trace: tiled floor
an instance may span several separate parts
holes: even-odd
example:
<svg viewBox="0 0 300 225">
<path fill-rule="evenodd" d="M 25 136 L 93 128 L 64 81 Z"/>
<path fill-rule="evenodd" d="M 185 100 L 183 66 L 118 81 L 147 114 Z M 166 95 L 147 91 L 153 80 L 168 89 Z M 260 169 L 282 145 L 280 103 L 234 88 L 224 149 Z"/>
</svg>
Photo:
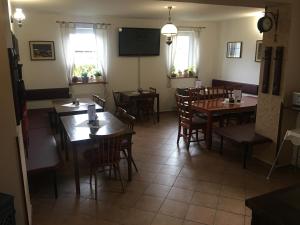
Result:
<svg viewBox="0 0 300 225">
<path fill-rule="evenodd" d="M 243 170 L 241 164 L 241 153 L 229 143 L 225 143 L 224 155 L 220 156 L 216 150 L 206 151 L 203 145 L 192 144 L 189 153 L 182 142 L 178 148 L 176 144 L 177 126 L 176 115 L 171 113 L 163 113 L 159 124 L 146 123 L 136 126 L 133 149 L 135 160 L 139 169 L 139 173 L 134 172 L 133 181 L 126 184 L 126 193 L 121 193 L 120 183 L 99 173 L 99 180 L 98 201 L 93 200 L 94 190 L 90 188 L 87 167 L 81 159 L 81 197 L 76 199 L 73 175 L 72 162 L 66 162 L 59 172 L 59 198 L 55 200 L 49 178 L 45 175 L 33 177 L 32 195 L 33 213 L 33 219 L 34 225 L 60 225 L 64 224 L 81 225 L 101 224 L 106 225 L 204 225 L 251 225 L 251 211 L 245 207 L 244 202 L 246 198 L 260 194 L 292 184 L 299 179 L 299 174 L 292 169 L 278 169 L 270 181 L 265 180 L 268 168 L 251 159 L 248 170 Z M 122 166 L 123 177 L 126 177 L 126 162 Z M 213 148 L 217 149 L 219 143 L 215 143 Z"/>
</svg>

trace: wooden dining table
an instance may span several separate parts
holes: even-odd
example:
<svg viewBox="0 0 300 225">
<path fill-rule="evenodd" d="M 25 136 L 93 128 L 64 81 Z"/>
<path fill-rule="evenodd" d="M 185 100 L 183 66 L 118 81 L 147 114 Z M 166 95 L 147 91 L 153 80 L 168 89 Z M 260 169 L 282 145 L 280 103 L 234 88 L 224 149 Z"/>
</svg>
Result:
<svg viewBox="0 0 300 225">
<path fill-rule="evenodd" d="M 90 134 L 101 135 L 109 135 L 121 132 L 128 135 L 132 135 L 133 131 L 125 124 L 112 114 L 108 112 L 101 112 L 96 114 L 98 117 L 96 123 L 92 124 L 88 123 L 88 114 L 82 114 L 66 116 L 62 116 L 61 119 L 64 131 L 67 135 L 67 139 L 70 144 L 71 150 L 73 154 L 74 176 L 75 180 L 76 192 L 77 195 L 80 195 L 80 177 L 79 173 L 78 152 L 79 147 L 88 147 L 93 143 Z M 131 163 L 128 163 L 128 181 L 131 181 L 132 175 L 132 168 Z M 128 149 L 128 161 L 131 162 L 132 160 L 132 154 L 131 149 Z"/>
<path fill-rule="evenodd" d="M 53 100 L 52 104 L 54 109 L 55 115 L 56 126 L 60 135 L 60 145 L 61 149 L 65 149 L 65 156 L 67 161 L 69 157 L 68 154 L 68 150 L 64 140 L 66 139 L 65 135 L 64 130 L 62 127 L 62 124 L 59 117 L 69 115 L 85 114 L 87 113 L 87 109 L 89 104 L 95 104 L 96 112 L 101 112 L 103 111 L 103 107 L 102 107 L 91 99 L 89 98 L 77 98 L 76 101 L 77 99 L 79 103 L 78 105 L 74 104 L 73 100 L 75 100 L 71 98 L 67 98 L 69 99 L 65 99 Z"/>
<path fill-rule="evenodd" d="M 145 97 L 150 96 L 148 95 L 153 95 L 156 100 L 156 118 L 158 123 L 160 120 L 160 116 L 159 97 L 159 93 L 147 91 L 148 90 L 143 90 L 142 93 L 137 91 L 126 91 L 120 92 L 121 95 L 123 99 L 125 99 L 130 102 L 134 102 Z"/>
<path fill-rule="evenodd" d="M 211 150 L 212 140 L 212 134 L 213 118 L 213 114 L 217 113 L 223 115 L 221 114 L 225 114 L 235 112 L 243 112 L 254 111 L 256 110 L 257 102 L 257 97 L 248 96 L 244 96 L 241 101 L 242 102 L 236 103 L 232 103 L 226 102 L 224 98 L 212 99 L 201 100 L 193 101 L 192 103 L 192 107 L 194 111 L 203 113 L 207 115 L 206 137 L 205 142 L 206 140 L 206 147 Z"/>
</svg>

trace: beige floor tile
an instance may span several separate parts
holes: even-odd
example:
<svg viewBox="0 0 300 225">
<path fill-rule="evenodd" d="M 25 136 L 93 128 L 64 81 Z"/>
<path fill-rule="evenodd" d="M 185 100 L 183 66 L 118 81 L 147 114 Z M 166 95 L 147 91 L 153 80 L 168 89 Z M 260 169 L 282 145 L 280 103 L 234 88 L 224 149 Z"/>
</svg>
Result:
<svg viewBox="0 0 300 225">
<path fill-rule="evenodd" d="M 181 171 L 181 167 L 174 166 L 162 165 L 160 169 L 160 173 L 169 175 L 173 175 L 177 176 L 180 172 Z"/>
<path fill-rule="evenodd" d="M 209 225 L 213 225 L 215 216 L 216 210 L 213 209 L 200 206 L 190 205 L 189 208 L 188 212 L 185 219 Z"/>
<path fill-rule="evenodd" d="M 204 224 L 203 224 L 196 222 L 185 220 L 183 224 L 184 225 L 206 225 Z"/>
<path fill-rule="evenodd" d="M 184 220 L 176 218 L 169 216 L 165 215 L 157 214 L 153 221 L 151 225 L 180 225 L 184 222 L 182 221 Z"/>
<path fill-rule="evenodd" d="M 177 177 L 177 178 L 174 184 L 175 187 L 184 189 L 193 190 L 191 191 L 195 190 L 198 183 L 198 180 L 193 179 L 189 178 L 181 177 Z"/>
<path fill-rule="evenodd" d="M 244 225 L 244 216 L 235 214 L 222 211 L 217 211 L 215 221 L 215 225 Z"/>
<path fill-rule="evenodd" d="M 187 202 L 187 203 L 191 201 L 193 193 L 194 192 L 189 190 L 173 187 L 169 193 L 167 197 L 169 199 L 177 200 L 178 201 Z"/>
<path fill-rule="evenodd" d="M 220 195 L 223 196 L 231 198 L 237 198 L 235 199 L 245 200 L 246 193 L 244 188 L 237 187 L 231 186 L 223 185 L 221 190 Z"/>
<path fill-rule="evenodd" d="M 136 209 L 130 209 L 122 222 L 122 224 L 127 225 L 150 225 L 152 221 L 155 216 L 155 214 L 151 212 L 147 212 L 142 210 Z"/>
<path fill-rule="evenodd" d="M 195 192 L 192 199 L 191 203 L 194 204 L 201 205 L 207 207 L 216 209 L 218 201 L 218 196 L 200 192 Z"/>
<path fill-rule="evenodd" d="M 141 209 L 146 211 L 157 212 L 161 206 L 163 202 L 164 198 L 160 197 L 156 197 L 144 195 L 136 202 L 135 208 Z"/>
<path fill-rule="evenodd" d="M 153 183 L 155 183 L 163 185 L 172 186 L 174 183 L 176 179 L 176 176 L 172 175 L 159 174 L 154 178 Z"/>
<path fill-rule="evenodd" d="M 188 208 L 188 204 L 186 203 L 181 202 L 167 199 L 163 204 L 161 208 L 160 209 L 160 213 L 163 214 L 179 218 L 185 218 L 185 216 L 187 212 Z"/>
<path fill-rule="evenodd" d="M 203 192 L 207 193 L 212 194 L 218 195 L 219 194 L 221 189 L 221 185 L 216 183 L 207 182 L 203 181 L 199 181 L 201 182 L 198 182 L 196 187 L 196 191 Z"/>
<path fill-rule="evenodd" d="M 239 214 L 244 215 L 245 215 L 245 202 L 241 200 L 231 199 L 233 198 L 220 197 L 219 200 L 217 208 L 225 211 Z"/>
<path fill-rule="evenodd" d="M 171 188 L 170 186 L 161 185 L 157 184 L 152 184 L 145 190 L 144 194 L 146 195 L 150 195 L 156 197 L 166 197 L 168 194 Z"/>
<path fill-rule="evenodd" d="M 251 217 L 245 216 L 245 225 L 251 225 L 251 219 L 252 221 Z"/>
</svg>

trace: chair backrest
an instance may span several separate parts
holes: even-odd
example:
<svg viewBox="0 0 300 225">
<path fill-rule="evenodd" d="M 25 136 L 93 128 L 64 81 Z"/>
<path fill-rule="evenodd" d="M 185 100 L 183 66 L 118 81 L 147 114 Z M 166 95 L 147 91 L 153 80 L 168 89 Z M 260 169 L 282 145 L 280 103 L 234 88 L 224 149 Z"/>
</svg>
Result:
<svg viewBox="0 0 300 225">
<path fill-rule="evenodd" d="M 195 101 L 196 100 L 203 100 L 208 98 L 207 94 L 205 90 L 205 88 L 192 88 L 188 89 L 188 95 L 191 99 L 191 100 Z"/>
<path fill-rule="evenodd" d="M 90 136 L 94 142 L 94 147 L 91 153 L 90 159 L 93 167 L 98 167 L 108 165 L 119 162 L 120 159 L 121 143 L 124 137 L 124 133 L 125 132 L 121 131 L 119 132 L 114 134 L 108 135 L 98 135 L 90 134 Z"/>
<path fill-rule="evenodd" d="M 120 92 L 118 92 L 112 91 L 113 95 L 114 101 L 116 108 L 120 106 L 120 94 L 121 96 Z"/>
<path fill-rule="evenodd" d="M 93 95 L 92 98 L 93 96 L 93 101 L 95 102 L 103 108 L 103 111 L 105 111 L 105 107 L 106 101 L 105 99 L 101 98 L 97 95 Z"/>
<path fill-rule="evenodd" d="M 192 101 L 191 97 L 187 96 L 184 96 L 176 94 L 176 98 L 177 108 L 179 123 L 183 125 L 187 125 L 188 126 L 192 124 L 193 112 L 191 106 Z"/>
<path fill-rule="evenodd" d="M 149 88 L 150 92 L 156 93 L 156 88 L 150 87 Z"/>
<path fill-rule="evenodd" d="M 129 114 L 128 113 L 126 110 L 120 107 L 117 108 L 117 112 L 116 116 L 124 123 L 127 124 L 128 127 L 132 130 L 134 129 L 134 125 L 136 118 L 133 116 Z"/>
</svg>

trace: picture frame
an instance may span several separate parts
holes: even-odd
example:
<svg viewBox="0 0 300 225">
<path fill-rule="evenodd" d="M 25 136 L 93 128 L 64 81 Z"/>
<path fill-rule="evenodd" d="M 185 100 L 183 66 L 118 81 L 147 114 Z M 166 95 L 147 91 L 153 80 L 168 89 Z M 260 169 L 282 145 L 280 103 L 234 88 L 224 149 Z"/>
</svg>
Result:
<svg viewBox="0 0 300 225">
<path fill-rule="evenodd" d="M 242 51 L 243 43 L 240 41 L 237 41 L 233 42 L 227 42 L 227 48 L 226 57 L 229 58 L 241 58 L 242 56 Z"/>
<path fill-rule="evenodd" d="M 29 41 L 30 53 L 31 60 L 34 61 L 53 60 L 55 60 L 55 50 L 54 41 Z"/>
<path fill-rule="evenodd" d="M 263 42 L 262 40 L 257 40 L 256 43 L 255 59 L 255 62 L 261 62 L 262 60 L 264 51 Z"/>
</svg>

